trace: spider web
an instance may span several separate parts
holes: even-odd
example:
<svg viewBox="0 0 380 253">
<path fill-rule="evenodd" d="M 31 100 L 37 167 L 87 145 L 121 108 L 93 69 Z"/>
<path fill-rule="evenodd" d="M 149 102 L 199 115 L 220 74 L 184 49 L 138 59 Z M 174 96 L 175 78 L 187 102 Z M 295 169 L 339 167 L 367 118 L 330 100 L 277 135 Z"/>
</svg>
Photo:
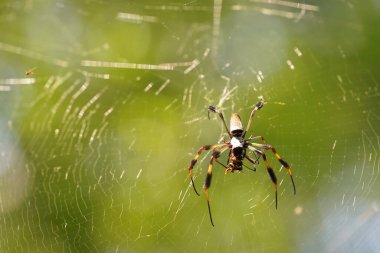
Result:
<svg viewBox="0 0 380 253">
<path fill-rule="evenodd" d="M 56 1 L 3 1 L 0 6 L 0 152 L 0 252 L 348 252 L 376 252 L 380 250 L 379 179 L 380 166 L 379 55 L 379 34 L 375 25 L 379 20 L 379 1 L 335 1 L 327 3 L 255 0 L 215 1 Z M 295 197 L 287 172 L 270 152 L 266 153 L 279 181 L 279 208 L 275 209 L 273 186 L 261 161 L 255 173 L 251 170 L 225 175 L 223 166 L 214 165 L 210 196 L 215 227 L 211 226 L 202 187 L 211 153 L 203 153 L 194 169 L 195 183 L 202 196 L 197 197 L 189 183 L 187 167 L 201 146 L 221 142 L 228 139 L 218 117 L 207 118 L 207 105 L 214 105 L 224 112 L 227 122 L 232 112 L 239 113 L 245 127 L 250 113 L 261 95 L 267 103 L 255 115 L 249 135 L 262 135 L 292 167 L 297 190 Z M 219 161 L 226 161 L 226 153 Z"/>
</svg>

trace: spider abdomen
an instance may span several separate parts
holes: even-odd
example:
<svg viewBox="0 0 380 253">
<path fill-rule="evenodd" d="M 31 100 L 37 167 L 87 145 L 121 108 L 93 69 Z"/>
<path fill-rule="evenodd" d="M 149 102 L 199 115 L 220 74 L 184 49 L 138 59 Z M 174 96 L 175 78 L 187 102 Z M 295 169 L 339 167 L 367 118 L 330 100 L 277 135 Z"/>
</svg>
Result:
<svg viewBox="0 0 380 253">
<path fill-rule="evenodd" d="M 245 140 L 245 136 L 251 124 L 252 119 L 256 111 L 262 108 L 264 104 L 262 97 L 252 110 L 246 129 L 244 130 L 240 117 L 236 112 L 231 115 L 230 126 L 229 130 L 222 112 L 218 110 L 215 106 L 210 105 L 208 108 L 208 112 L 212 112 L 218 114 L 230 139 L 226 141 L 212 145 L 205 145 L 200 148 L 193 160 L 192 160 L 188 169 L 192 185 L 196 194 L 199 195 L 196 189 L 192 175 L 192 170 L 202 152 L 206 150 L 212 150 L 212 153 L 204 186 L 205 192 L 211 224 L 214 227 L 209 200 L 209 188 L 211 183 L 213 163 L 216 162 L 226 168 L 225 173 L 237 171 L 240 172 L 244 166 L 251 169 L 242 163 L 245 159 L 252 163 L 254 168 L 250 170 L 255 171 L 260 157 L 263 159 L 269 176 L 274 185 L 275 195 L 275 204 L 277 210 L 277 197 L 278 185 L 276 176 L 273 169 L 270 166 L 265 153 L 266 150 L 271 150 L 277 159 L 287 170 L 293 185 L 294 195 L 296 190 L 291 170 L 289 164 L 283 160 L 273 147 L 267 144 L 262 136 L 252 136 Z M 226 165 L 222 164 L 218 159 L 225 151 L 229 151 L 228 159 Z M 253 151 L 256 157 L 255 160 L 249 156 L 246 151 L 248 148 Z M 251 141 L 255 139 L 261 139 L 261 143 L 255 143 Z"/>
<path fill-rule="evenodd" d="M 237 113 L 233 113 L 231 116 L 230 125 L 230 129 L 232 136 L 241 137 L 243 133 L 243 128 L 242 123 L 240 117 Z"/>
<path fill-rule="evenodd" d="M 232 152 L 235 157 L 239 160 L 243 160 L 245 155 L 245 149 L 241 147 L 237 147 L 237 148 L 232 149 Z"/>
</svg>

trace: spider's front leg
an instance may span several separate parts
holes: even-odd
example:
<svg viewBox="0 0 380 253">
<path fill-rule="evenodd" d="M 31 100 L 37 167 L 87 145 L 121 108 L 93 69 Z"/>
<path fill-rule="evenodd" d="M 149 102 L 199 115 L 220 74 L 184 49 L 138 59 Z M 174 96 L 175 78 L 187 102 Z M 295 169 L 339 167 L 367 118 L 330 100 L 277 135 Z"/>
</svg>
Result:
<svg viewBox="0 0 380 253">
<path fill-rule="evenodd" d="M 251 113 L 249 120 L 247 124 L 246 130 L 244 132 L 242 137 L 244 138 L 246 134 L 249 129 L 253 118 L 256 111 L 261 109 L 263 107 L 264 103 L 265 103 L 263 99 L 261 98 L 260 100 L 255 106 Z"/>
<path fill-rule="evenodd" d="M 198 196 L 200 196 L 196 189 L 193 178 L 192 174 L 192 170 L 195 165 L 196 164 L 198 159 L 202 152 L 206 150 L 210 150 L 211 148 L 215 149 L 222 146 L 227 145 L 223 143 L 224 144 L 206 145 L 202 146 L 197 153 L 197 154 L 191 162 L 188 168 L 189 174 L 192 184 L 193 187 L 195 192 Z"/>
<path fill-rule="evenodd" d="M 232 137 L 232 136 L 229 130 L 225 121 L 223 113 L 220 111 L 214 106 L 211 106 L 211 104 L 208 108 L 208 117 L 210 120 L 209 112 L 210 114 L 210 111 L 218 114 L 221 119 L 223 122 L 225 128 L 230 138 Z"/>
</svg>

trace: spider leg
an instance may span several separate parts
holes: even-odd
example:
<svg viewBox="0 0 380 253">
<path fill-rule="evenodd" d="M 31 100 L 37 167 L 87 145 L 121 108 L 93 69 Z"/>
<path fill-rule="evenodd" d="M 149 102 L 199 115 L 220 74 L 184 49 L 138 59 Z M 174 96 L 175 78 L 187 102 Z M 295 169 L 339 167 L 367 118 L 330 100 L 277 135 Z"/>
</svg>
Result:
<svg viewBox="0 0 380 253">
<path fill-rule="evenodd" d="M 255 157 L 254 164 L 258 165 L 259 164 L 261 163 L 259 161 L 260 155 L 255 154 L 257 153 L 253 153 L 254 157 Z M 250 158 L 252 159 L 251 156 Z M 248 140 L 250 140 L 249 138 Z"/>
<path fill-rule="evenodd" d="M 274 154 L 280 163 L 287 169 L 288 173 L 290 176 L 292 183 L 294 191 L 294 194 L 296 194 L 296 189 L 291 169 L 289 165 L 286 161 L 282 159 L 275 149 L 271 146 L 266 144 L 261 144 L 251 143 L 251 145 L 252 145 L 259 148 L 263 148 L 267 150 L 271 150 Z M 264 139 L 263 137 L 262 139 Z"/>
<path fill-rule="evenodd" d="M 212 156 L 209 163 L 209 167 L 207 173 L 205 182 L 204 187 L 206 198 L 207 203 L 208 207 L 209 215 L 212 226 L 214 226 L 213 220 L 212 217 L 210 205 L 209 201 L 209 197 L 208 190 L 211 184 L 213 162 L 216 161 L 218 162 L 217 158 L 224 152 L 228 149 L 230 148 L 228 147 L 226 147 L 219 151 L 215 151 Z"/>
<path fill-rule="evenodd" d="M 263 136 L 250 136 L 247 140 L 251 141 L 254 140 L 260 139 L 264 144 L 266 144 L 265 140 Z"/>
<path fill-rule="evenodd" d="M 220 162 L 216 159 L 215 160 L 215 161 L 226 169 L 228 169 L 228 167 Z"/>
<path fill-rule="evenodd" d="M 216 158 L 215 157 L 215 162 L 216 162 L 221 165 L 225 168 L 227 169 L 227 166 L 223 164 Z M 213 153 L 215 153 L 217 148 L 214 148 L 213 151 Z M 230 155 L 231 154 L 231 150 L 229 147 L 230 151 Z M 230 143 L 225 143 L 227 145 Z M 228 162 L 227 160 L 227 164 L 228 166 Z M 224 150 L 223 151 L 224 153 Z"/>
<path fill-rule="evenodd" d="M 221 119 L 223 122 L 225 128 L 230 138 L 232 137 L 232 136 L 229 130 L 225 121 L 223 113 L 218 110 L 215 106 L 210 106 L 212 105 L 208 106 L 208 117 L 210 120 L 209 112 L 210 114 L 210 111 L 218 114 Z"/>
<path fill-rule="evenodd" d="M 255 159 L 255 163 L 259 164 L 259 161 L 260 155 L 257 156 L 256 153 L 253 153 L 255 157 L 256 161 Z"/>
<path fill-rule="evenodd" d="M 242 136 L 244 139 L 245 135 L 249 129 L 250 126 L 253 118 L 256 111 L 262 108 L 264 104 L 264 100 L 263 99 L 259 99 L 261 100 L 256 104 L 251 113 L 250 116 L 246 129 L 244 132 L 244 134 Z"/>
<path fill-rule="evenodd" d="M 230 159 L 232 150 L 230 149 L 227 160 L 226 165 L 228 166 Z"/>
<path fill-rule="evenodd" d="M 204 150 L 210 150 L 212 147 L 213 149 L 226 145 L 224 142 L 223 144 L 207 145 L 202 146 L 197 153 L 197 154 L 191 162 L 188 168 L 189 174 L 192 184 L 193 187 L 195 192 L 198 196 L 200 196 L 196 189 L 193 178 L 192 174 L 192 170 L 198 159 L 201 154 Z"/>
<path fill-rule="evenodd" d="M 251 141 L 254 140 L 259 140 L 257 139 L 261 140 L 265 145 L 266 143 L 265 138 L 262 136 L 250 136 L 247 140 Z M 258 158 L 254 152 L 255 156 L 255 157 L 257 160 L 258 163 L 258 159 L 261 157 L 259 156 Z"/>
<path fill-rule="evenodd" d="M 267 172 L 270 177 L 270 178 L 274 185 L 275 189 L 275 198 L 276 208 L 277 210 L 278 203 L 278 199 L 277 192 L 278 188 L 277 183 L 277 179 L 275 174 L 273 170 L 270 166 L 269 161 L 267 160 L 265 152 L 262 151 L 258 149 L 255 148 L 252 150 L 259 154 L 259 157 L 263 157 L 264 162 L 267 170 Z"/>
<path fill-rule="evenodd" d="M 256 164 L 260 156 L 257 158 L 256 159 L 256 160 L 253 159 L 247 155 L 245 155 L 245 158 L 249 161 L 254 165 L 254 168 L 251 170 L 256 171 Z"/>
</svg>

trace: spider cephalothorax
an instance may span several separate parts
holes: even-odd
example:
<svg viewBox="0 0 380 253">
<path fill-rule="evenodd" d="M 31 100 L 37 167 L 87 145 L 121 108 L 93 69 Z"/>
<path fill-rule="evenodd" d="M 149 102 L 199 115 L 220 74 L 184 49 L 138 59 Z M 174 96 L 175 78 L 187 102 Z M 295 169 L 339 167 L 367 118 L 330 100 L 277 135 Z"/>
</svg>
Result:
<svg viewBox="0 0 380 253">
<path fill-rule="evenodd" d="M 213 162 L 216 162 L 224 167 L 226 172 L 242 171 L 244 165 L 242 160 L 246 159 L 255 166 L 261 156 L 263 159 L 269 176 L 275 187 L 275 197 L 276 209 L 277 207 L 277 178 L 266 157 L 265 150 L 271 150 L 279 161 L 287 170 L 291 178 L 295 195 L 296 189 L 289 164 L 282 159 L 273 147 L 265 143 L 264 137 L 260 136 L 252 136 L 245 140 L 245 136 L 249 128 L 255 112 L 263 107 L 264 103 L 262 98 L 255 106 L 251 113 L 246 129 L 244 130 L 242 124 L 239 114 L 234 113 L 231 115 L 230 126 L 230 131 L 228 128 L 223 115 L 215 106 L 209 106 L 207 111 L 217 113 L 222 120 L 225 128 L 230 138 L 229 141 L 213 145 L 206 145 L 201 147 L 193 160 L 192 160 L 188 169 L 192 184 L 195 192 L 199 195 L 195 186 L 192 175 L 192 170 L 200 155 L 203 151 L 212 149 L 213 153 L 211 157 L 207 174 L 204 186 L 211 224 L 214 225 L 213 223 L 209 201 L 208 190 L 211 183 Z M 223 152 L 227 151 L 229 150 L 227 165 L 220 163 L 218 159 Z M 256 154 L 258 155 L 255 160 L 246 154 L 246 150 L 248 148 Z M 262 143 L 258 143 L 250 142 L 253 140 L 261 140 Z"/>
</svg>

